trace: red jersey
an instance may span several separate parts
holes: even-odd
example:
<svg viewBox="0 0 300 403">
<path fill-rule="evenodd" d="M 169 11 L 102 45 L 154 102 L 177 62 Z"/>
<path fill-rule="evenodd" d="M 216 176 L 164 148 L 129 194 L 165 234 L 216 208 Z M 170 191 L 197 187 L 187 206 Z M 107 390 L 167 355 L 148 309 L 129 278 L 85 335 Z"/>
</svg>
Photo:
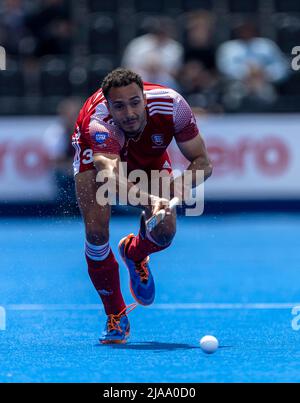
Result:
<svg viewBox="0 0 300 403">
<path fill-rule="evenodd" d="M 74 174 L 94 168 L 93 161 L 93 155 L 98 153 L 105 154 L 118 154 L 122 161 L 128 162 L 128 172 L 134 169 L 142 169 L 149 173 L 151 169 L 165 169 L 172 171 L 167 149 L 173 138 L 178 142 L 183 142 L 193 139 L 199 133 L 192 110 L 182 96 L 172 89 L 149 83 L 144 83 L 144 90 L 147 102 L 146 108 L 147 122 L 143 132 L 136 138 L 127 138 L 122 129 L 115 124 L 107 107 L 107 103 L 101 89 L 88 98 L 80 112 L 76 124 L 76 128 L 72 138 L 72 143 L 76 151 L 74 161 Z"/>
</svg>

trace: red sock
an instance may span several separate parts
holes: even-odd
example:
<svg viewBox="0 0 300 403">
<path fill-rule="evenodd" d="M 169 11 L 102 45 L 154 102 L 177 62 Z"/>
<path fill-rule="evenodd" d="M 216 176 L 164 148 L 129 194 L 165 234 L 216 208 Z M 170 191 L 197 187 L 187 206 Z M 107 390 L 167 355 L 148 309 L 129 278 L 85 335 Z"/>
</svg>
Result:
<svg viewBox="0 0 300 403">
<path fill-rule="evenodd" d="M 128 247 L 126 251 L 126 255 L 131 259 L 137 262 L 142 260 L 147 256 L 153 253 L 166 249 L 166 248 L 171 245 L 169 244 L 165 246 L 160 246 L 151 241 L 145 237 L 145 238 L 142 237 L 140 233 L 138 235 L 133 238 Z"/>
<path fill-rule="evenodd" d="M 125 308 L 125 303 L 123 299 L 120 287 L 119 270 L 118 262 L 116 260 L 112 251 L 111 250 L 109 254 L 104 260 L 100 261 L 96 261 L 91 259 L 86 255 L 87 265 L 88 263 L 88 272 L 92 282 L 100 297 L 102 301 L 107 315 L 112 314 L 117 314 Z"/>
</svg>

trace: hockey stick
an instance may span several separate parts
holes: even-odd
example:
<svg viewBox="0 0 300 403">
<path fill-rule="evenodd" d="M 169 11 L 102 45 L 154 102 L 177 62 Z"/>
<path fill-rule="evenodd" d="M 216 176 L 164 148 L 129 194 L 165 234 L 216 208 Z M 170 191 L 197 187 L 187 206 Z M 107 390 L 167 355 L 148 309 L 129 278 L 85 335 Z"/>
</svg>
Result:
<svg viewBox="0 0 300 403">
<path fill-rule="evenodd" d="M 141 227 L 140 225 L 142 235 L 144 236 L 147 232 L 151 232 L 165 217 L 166 213 L 165 209 L 160 209 L 156 214 L 152 216 L 147 220 L 145 220 L 145 212 L 142 213 L 141 218 Z M 178 205 L 180 201 L 178 197 L 175 197 L 169 201 L 169 207 L 171 210 L 173 209 Z"/>
</svg>

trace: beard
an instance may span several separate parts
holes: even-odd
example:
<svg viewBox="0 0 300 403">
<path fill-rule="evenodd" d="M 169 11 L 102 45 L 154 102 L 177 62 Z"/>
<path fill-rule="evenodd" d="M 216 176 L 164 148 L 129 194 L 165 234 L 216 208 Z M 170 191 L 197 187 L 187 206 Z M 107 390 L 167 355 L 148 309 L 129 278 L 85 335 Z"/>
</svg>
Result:
<svg viewBox="0 0 300 403">
<path fill-rule="evenodd" d="M 123 129 L 124 132 L 127 138 L 131 138 L 133 139 L 139 136 L 143 131 L 146 125 L 147 121 L 146 116 L 146 112 L 145 114 L 142 121 L 141 122 L 138 129 L 130 131 L 128 131 L 125 129 Z"/>
</svg>

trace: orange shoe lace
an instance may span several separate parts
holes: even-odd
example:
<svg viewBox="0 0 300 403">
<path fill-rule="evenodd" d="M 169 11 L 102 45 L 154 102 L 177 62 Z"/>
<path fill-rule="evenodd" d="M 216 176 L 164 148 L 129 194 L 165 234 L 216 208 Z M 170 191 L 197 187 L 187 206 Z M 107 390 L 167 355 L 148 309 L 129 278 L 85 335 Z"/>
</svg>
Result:
<svg viewBox="0 0 300 403">
<path fill-rule="evenodd" d="M 136 267 L 135 271 L 139 274 L 140 277 L 142 282 L 147 282 L 149 277 L 149 271 L 147 267 L 147 264 L 149 260 L 149 256 L 148 256 L 140 262 L 135 262 Z M 134 235 L 132 232 L 131 234 L 129 234 L 125 242 L 125 254 L 131 242 Z"/>
<path fill-rule="evenodd" d="M 136 303 L 132 303 L 124 308 L 120 313 L 116 314 L 112 314 L 108 315 L 108 331 L 111 331 L 116 330 L 120 332 L 122 332 L 122 330 L 120 327 L 120 321 L 122 316 L 128 314 L 137 307 L 137 304 Z"/>
<path fill-rule="evenodd" d="M 149 261 L 149 256 L 147 256 L 140 262 L 135 262 L 135 269 L 136 273 L 138 273 L 143 283 L 147 283 L 149 276 L 149 271 L 147 265 L 147 264 Z M 130 243 L 131 243 L 132 239 L 134 236 L 134 234 L 129 234 L 125 242 L 125 253 L 128 248 Z"/>
<path fill-rule="evenodd" d="M 149 262 L 149 258 L 148 256 L 140 262 L 135 262 L 136 268 L 136 270 L 135 270 L 139 275 L 141 279 L 142 282 L 147 282 L 149 277 L 149 271 L 147 266 L 148 260 Z"/>
</svg>

